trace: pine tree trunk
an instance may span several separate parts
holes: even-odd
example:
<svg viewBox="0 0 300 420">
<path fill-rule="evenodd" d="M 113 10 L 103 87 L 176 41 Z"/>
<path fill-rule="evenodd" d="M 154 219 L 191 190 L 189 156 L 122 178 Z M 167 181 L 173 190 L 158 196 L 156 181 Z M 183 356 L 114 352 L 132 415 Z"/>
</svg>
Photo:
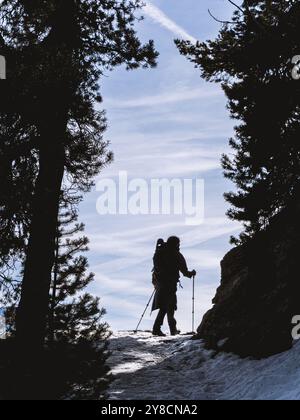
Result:
<svg viewBox="0 0 300 420">
<path fill-rule="evenodd" d="M 39 164 L 39 174 L 37 180 L 28 248 L 24 270 L 21 299 L 18 310 L 17 317 L 17 337 L 21 344 L 35 348 L 42 346 L 45 338 L 47 318 L 49 313 L 49 294 L 51 283 L 51 271 L 54 263 L 55 245 L 61 188 L 64 173 L 65 159 L 65 151 L 62 141 L 62 137 L 53 132 L 49 132 L 46 136 L 43 136 L 43 143 L 40 149 Z"/>
</svg>

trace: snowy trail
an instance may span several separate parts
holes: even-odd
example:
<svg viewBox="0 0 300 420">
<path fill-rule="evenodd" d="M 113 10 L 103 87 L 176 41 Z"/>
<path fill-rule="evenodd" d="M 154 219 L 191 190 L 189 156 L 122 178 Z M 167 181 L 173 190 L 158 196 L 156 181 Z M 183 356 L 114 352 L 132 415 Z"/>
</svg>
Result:
<svg viewBox="0 0 300 420">
<path fill-rule="evenodd" d="M 192 341 L 189 336 L 158 338 L 154 337 L 149 333 L 141 332 L 136 335 L 128 332 L 120 332 L 113 335 L 110 341 L 110 348 L 112 355 L 109 362 L 115 379 L 110 388 L 109 400 L 258 400 L 300 400 L 300 343 L 296 344 L 293 349 L 288 352 L 263 360 L 241 359 L 235 355 L 225 354 L 215 354 L 215 352 L 204 350 L 202 341 Z"/>
<path fill-rule="evenodd" d="M 174 355 L 178 356 L 191 341 L 189 336 L 159 338 L 155 337 L 148 333 L 139 333 L 136 335 L 124 332 L 113 336 L 110 345 L 110 349 L 112 352 L 110 363 L 115 380 L 112 385 L 110 391 L 110 399 L 123 399 L 127 400 L 136 399 L 150 400 L 165 399 L 174 399 L 176 394 L 176 399 L 193 399 L 191 385 L 192 382 L 199 379 L 199 369 L 197 374 L 190 372 L 192 371 L 185 372 L 178 369 L 178 363 L 174 364 Z M 194 361 L 198 368 L 205 360 L 201 354 Z M 190 367 L 191 363 L 189 354 L 186 354 Z M 183 364 L 184 359 L 180 358 Z"/>
</svg>

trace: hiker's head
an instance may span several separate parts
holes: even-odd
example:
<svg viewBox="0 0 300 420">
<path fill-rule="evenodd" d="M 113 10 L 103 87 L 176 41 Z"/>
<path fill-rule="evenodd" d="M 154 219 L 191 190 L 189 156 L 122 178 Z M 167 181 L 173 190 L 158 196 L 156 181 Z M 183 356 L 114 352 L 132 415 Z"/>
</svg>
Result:
<svg viewBox="0 0 300 420">
<path fill-rule="evenodd" d="M 180 249 L 180 239 L 178 237 L 174 236 L 173 236 L 169 238 L 167 242 L 167 245 L 170 250 L 174 250 L 179 251 Z"/>
<path fill-rule="evenodd" d="M 156 248 L 157 251 L 163 248 L 165 244 L 164 240 L 162 239 L 158 239 L 157 243 Z"/>
<path fill-rule="evenodd" d="M 163 245 L 164 245 L 164 240 L 162 239 L 158 239 L 157 243 L 157 247 L 159 247 Z"/>
</svg>

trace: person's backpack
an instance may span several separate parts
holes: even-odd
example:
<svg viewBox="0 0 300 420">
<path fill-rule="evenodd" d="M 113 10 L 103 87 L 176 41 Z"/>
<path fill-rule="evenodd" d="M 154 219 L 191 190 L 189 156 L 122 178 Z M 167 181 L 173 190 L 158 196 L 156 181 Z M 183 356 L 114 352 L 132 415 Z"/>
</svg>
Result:
<svg viewBox="0 0 300 420">
<path fill-rule="evenodd" d="M 155 288 L 156 287 L 157 287 L 159 283 L 164 264 L 164 252 L 166 248 L 166 244 L 163 239 L 159 239 L 157 242 L 156 249 L 153 259 L 154 267 L 152 271 L 152 282 Z"/>
</svg>

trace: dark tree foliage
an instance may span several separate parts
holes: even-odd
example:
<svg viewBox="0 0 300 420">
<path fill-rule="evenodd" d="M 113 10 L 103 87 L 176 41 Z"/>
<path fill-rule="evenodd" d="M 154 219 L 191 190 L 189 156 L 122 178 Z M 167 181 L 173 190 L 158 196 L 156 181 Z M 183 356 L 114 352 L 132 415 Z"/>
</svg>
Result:
<svg viewBox="0 0 300 420">
<path fill-rule="evenodd" d="M 134 28 L 142 2 L 138 0 L 3 0 L 0 5 L 0 54 L 6 55 L 8 80 L 0 81 L 1 98 L 0 105 L 0 184 L 2 193 L 0 199 L 0 288 L 6 301 L 11 337 L 0 343 L 0 395 L 12 399 L 57 399 L 61 398 L 98 399 L 103 393 L 107 384 L 106 348 L 107 326 L 101 322 L 103 312 L 97 299 L 83 293 L 83 288 L 94 278 L 87 273 L 88 266 L 85 258 L 76 256 L 76 249 L 83 251 L 87 244 L 87 239 L 66 239 L 62 219 L 57 226 L 62 194 L 72 208 L 72 221 L 76 214 L 76 200 L 93 185 L 93 178 L 113 158 L 103 137 L 106 126 L 105 114 L 99 110 L 101 75 L 124 63 L 128 70 L 155 66 L 157 57 L 152 41 L 144 45 L 139 41 Z M 23 281 L 15 280 L 15 272 L 22 273 Z M 20 300 L 17 318 L 13 307 Z M 17 346 L 14 338 L 16 324 Z"/>
<path fill-rule="evenodd" d="M 35 152 L 28 149 L 24 149 L 22 154 L 17 157 L 12 156 L 13 150 L 22 146 L 23 142 L 23 138 L 30 134 L 30 128 L 23 126 L 20 119 L 15 115 L 9 115 L 2 113 L 0 115 L 0 185 L 1 189 L 0 202 L 0 291 L 11 289 L 11 285 L 7 288 L 4 281 L 5 279 L 9 280 L 12 273 L 18 260 L 23 260 L 25 247 L 29 232 L 31 212 L 30 205 L 34 189 L 34 185 L 38 170 L 37 159 Z"/>
<path fill-rule="evenodd" d="M 3 127 L 0 133 L 0 160 L 5 163 L 1 170 L 1 178 L 7 186 L 8 195 L 0 204 L 0 210 L 3 216 L 0 226 L 4 241 L 4 249 L 0 251 L 1 263 L 7 264 L 6 259 L 26 245 L 21 298 L 17 319 L 17 336 L 26 348 L 29 344 L 39 348 L 45 338 L 51 276 L 55 255 L 55 240 L 60 198 L 63 180 L 72 183 L 77 190 L 86 191 L 91 187 L 93 177 L 111 158 L 104 140 L 105 120 L 97 105 L 101 100 L 99 92 L 99 81 L 104 72 L 123 64 L 129 69 L 155 66 L 157 55 L 152 41 L 143 45 L 137 37 L 134 26 L 137 20 L 136 13 L 143 3 L 137 0 L 3 0 L 0 6 L 0 53 L 6 56 L 8 79 L 1 82 L 1 99 L 0 108 Z M 26 185 L 20 187 L 21 171 L 26 169 Z M 13 200 L 18 194 L 22 195 L 21 201 Z M 32 348 L 27 353 L 33 355 Z"/>
<path fill-rule="evenodd" d="M 99 298 L 94 297 L 84 292 L 87 286 L 91 284 L 95 279 L 95 274 L 87 272 L 89 267 L 87 258 L 81 254 L 88 252 L 89 241 L 87 237 L 81 235 L 84 230 L 84 225 L 78 222 L 77 211 L 64 204 L 60 214 L 57 232 L 55 256 L 55 261 L 52 274 L 52 278 L 50 294 L 50 309 L 48 325 L 48 341 L 59 341 L 64 340 L 75 342 L 83 338 L 92 342 L 99 342 L 106 335 L 107 325 L 99 322 L 105 313 L 105 310 L 99 308 Z"/>
<path fill-rule="evenodd" d="M 235 128 L 235 137 L 229 141 L 235 156 L 223 156 L 224 175 L 235 183 L 237 190 L 226 194 L 226 198 L 232 206 L 228 213 L 231 218 L 243 222 L 245 229 L 239 240 L 243 242 L 268 226 L 271 219 L 289 205 L 290 201 L 299 195 L 300 161 L 300 83 L 291 77 L 292 58 L 300 53 L 300 35 L 299 31 L 300 11 L 300 0 L 291 1 L 277 0 L 271 1 L 251 0 L 243 1 L 241 6 L 236 5 L 236 9 L 230 22 L 223 23 L 217 39 L 194 45 L 188 42 L 176 41 L 180 52 L 198 67 L 204 80 L 221 83 L 228 100 L 228 108 L 232 118 L 237 120 L 238 124 Z"/>
<path fill-rule="evenodd" d="M 94 274 L 88 272 L 88 260 L 82 254 L 88 251 L 88 238 L 82 235 L 85 226 L 78 222 L 76 206 L 82 197 L 66 195 L 61 198 L 60 213 L 57 230 L 55 257 L 51 283 L 49 312 L 47 320 L 47 332 L 44 350 L 36 365 L 25 371 L 23 366 L 15 371 L 13 366 L 10 366 L 11 354 L 6 354 L 7 349 L 14 354 L 14 348 L 13 344 L 16 331 L 16 310 L 20 296 L 20 282 L 15 281 L 12 285 L 6 278 L 6 288 L 3 292 L 6 307 L 5 311 L 8 339 L 6 343 L 0 343 L 0 393 L 9 399 L 19 398 L 24 399 L 98 399 L 105 396 L 106 389 L 110 381 L 109 369 L 106 363 L 109 354 L 108 349 L 109 327 L 103 320 L 106 311 L 99 305 L 100 299 L 83 291 L 95 278 Z M 28 374 L 32 375 L 30 382 L 26 381 Z M 1 366 L 4 358 L 5 363 Z M 6 388 L 9 383 L 9 389 Z"/>
<path fill-rule="evenodd" d="M 109 379 L 107 375 L 108 369 L 106 361 L 108 355 L 107 346 L 107 340 L 109 336 L 108 325 L 102 321 L 105 310 L 99 306 L 99 299 L 83 291 L 95 278 L 94 274 L 88 272 L 88 259 L 81 254 L 88 251 L 88 238 L 81 235 L 84 230 L 84 225 L 77 222 L 77 211 L 65 203 L 60 213 L 56 240 L 55 261 L 52 276 L 47 341 L 52 348 L 59 346 L 62 350 L 64 342 L 66 348 L 71 347 L 76 358 L 75 375 L 73 372 L 73 383 L 67 393 L 71 399 L 99 399 L 106 389 Z"/>
</svg>

